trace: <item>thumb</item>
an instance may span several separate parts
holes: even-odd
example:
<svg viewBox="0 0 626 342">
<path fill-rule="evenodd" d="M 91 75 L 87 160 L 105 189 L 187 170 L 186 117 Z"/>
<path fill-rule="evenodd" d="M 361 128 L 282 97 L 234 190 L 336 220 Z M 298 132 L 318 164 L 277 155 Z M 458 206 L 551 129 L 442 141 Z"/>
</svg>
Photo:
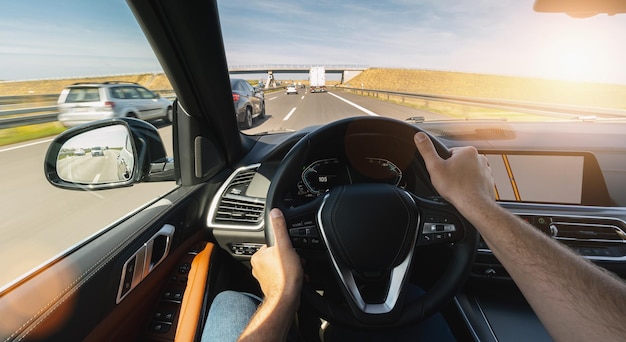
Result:
<svg viewBox="0 0 626 342">
<path fill-rule="evenodd" d="M 291 243 L 284 216 L 280 210 L 274 207 L 270 212 L 271 220 L 271 225 L 270 229 L 272 229 L 274 234 L 274 244 L 282 248 L 291 247 Z"/>
<path fill-rule="evenodd" d="M 429 172 L 435 168 L 436 164 L 442 161 L 433 144 L 428 135 L 422 132 L 419 132 L 414 135 L 414 142 L 418 150 L 424 161 Z"/>
</svg>

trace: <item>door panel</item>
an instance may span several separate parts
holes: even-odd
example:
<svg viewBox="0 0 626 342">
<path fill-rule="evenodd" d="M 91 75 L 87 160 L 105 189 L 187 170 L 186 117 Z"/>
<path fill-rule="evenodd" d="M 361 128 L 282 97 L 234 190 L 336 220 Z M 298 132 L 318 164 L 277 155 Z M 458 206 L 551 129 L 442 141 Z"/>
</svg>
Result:
<svg viewBox="0 0 626 342">
<path fill-rule="evenodd" d="M 102 329 L 109 321 L 108 317 L 112 317 L 113 322 L 124 322 L 127 326 L 122 330 L 117 331 L 117 337 L 127 334 L 122 340 L 132 339 L 134 333 L 133 328 L 141 328 L 141 320 L 145 320 L 162 287 L 157 285 L 162 283 L 177 260 L 194 244 L 204 237 L 203 209 L 214 192 L 210 187 L 180 187 L 162 199 L 113 225 L 108 230 L 46 266 L 36 273 L 5 291 L 0 298 L 0 316 L 5 317 L 0 324 L 0 336 L 4 340 L 82 340 L 88 336 L 95 339 L 106 339 L 102 332 L 115 333 L 114 329 Z M 116 303 L 123 267 L 127 260 L 139 250 L 164 226 L 169 224 L 175 228 L 169 253 L 120 303 Z"/>
</svg>

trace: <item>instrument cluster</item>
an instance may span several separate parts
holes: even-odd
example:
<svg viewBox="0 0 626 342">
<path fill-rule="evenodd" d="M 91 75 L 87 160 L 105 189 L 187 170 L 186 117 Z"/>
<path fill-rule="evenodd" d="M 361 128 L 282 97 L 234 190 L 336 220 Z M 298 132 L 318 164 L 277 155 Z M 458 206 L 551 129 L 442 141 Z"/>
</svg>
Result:
<svg viewBox="0 0 626 342">
<path fill-rule="evenodd" d="M 357 162 L 351 162 L 334 157 L 315 160 L 303 168 L 300 178 L 297 183 L 297 189 L 293 200 L 304 200 L 316 197 L 339 185 L 366 183 L 384 183 L 389 184 L 403 188 L 406 188 L 408 184 L 401 168 L 388 159 L 376 157 L 365 157 Z"/>
</svg>

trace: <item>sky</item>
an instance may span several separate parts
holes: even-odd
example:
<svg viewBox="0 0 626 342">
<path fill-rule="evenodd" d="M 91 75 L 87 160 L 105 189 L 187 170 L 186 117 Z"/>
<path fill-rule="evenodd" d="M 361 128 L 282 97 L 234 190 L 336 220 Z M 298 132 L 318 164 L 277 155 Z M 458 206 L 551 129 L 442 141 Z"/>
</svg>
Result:
<svg viewBox="0 0 626 342">
<path fill-rule="evenodd" d="M 355 64 L 368 66 L 438 70 L 626 84 L 626 43 L 626 13 L 613 16 L 600 15 L 584 19 L 575 19 L 563 14 L 534 13 L 532 9 L 533 0 L 477 0 L 467 1 L 437 0 L 392 0 L 388 3 L 366 0 L 270 1 L 218 0 L 228 65 L 305 64 Z M 0 80 L 20 80 L 105 75 L 145 72 L 158 72 L 162 69 L 124 0 L 22 0 L 18 1 L 0 0 Z"/>
</svg>

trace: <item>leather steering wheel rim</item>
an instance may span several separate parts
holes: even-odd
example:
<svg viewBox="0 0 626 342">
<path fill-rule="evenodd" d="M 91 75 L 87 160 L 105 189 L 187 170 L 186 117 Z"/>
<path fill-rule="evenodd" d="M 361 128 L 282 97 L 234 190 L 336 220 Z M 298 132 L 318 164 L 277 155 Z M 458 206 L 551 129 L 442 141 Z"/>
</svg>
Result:
<svg viewBox="0 0 626 342">
<path fill-rule="evenodd" d="M 358 310 L 341 308 L 331 303 L 306 284 L 303 286 L 302 299 L 314 308 L 327 321 L 354 328 L 369 329 L 399 327 L 417 323 L 442 309 L 454 296 L 459 291 L 470 272 L 478 242 L 478 233 L 452 206 L 444 201 L 433 201 L 412 195 L 413 200 L 418 203 L 418 210 L 421 215 L 416 235 L 423 243 L 428 234 L 424 233 L 427 228 L 426 212 L 450 217 L 455 223 L 457 237 L 453 243 L 445 243 L 453 246 L 450 262 L 440 278 L 424 295 L 412 302 L 401 305 L 399 309 L 383 314 L 362 313 Z M 310 153 L 314 151 L 318 145 L 332 137 L 356 134 L 364 136 L 391 137 L 412 144 L 414 134 L 421 131 L 417 126 L 393 119 L 378 117 L 352 117 L 327 124 L 308 134 L 295 144 L 283 159 L 272 180 L 267 197 L 265 211 L 265 224 L 271 223 L 269 211 L 276 206 L 284 212 L 289 230 L 290 224 L 290 216 L 299 209 L 289 207 L 282 201 L 290 186 L 297 182 L 305 162 Z M 429 135 L 439 155 L 444 159 L 450 157 L 450 152 L 439 140 Z M 268 245 L 274 245 L 274 237 L 271 229 L 265 229 L 266 241 Z M 428 175 L 423 161 L 414 146 L 414 157 L 424 172 Z M 352 304 L 350 296 L 344 293 L 347 301 Z M 321 225 L 319 214 L 315 224 Z M 332 254 L 327 245 L 325 250 Z"/>
</svg>

